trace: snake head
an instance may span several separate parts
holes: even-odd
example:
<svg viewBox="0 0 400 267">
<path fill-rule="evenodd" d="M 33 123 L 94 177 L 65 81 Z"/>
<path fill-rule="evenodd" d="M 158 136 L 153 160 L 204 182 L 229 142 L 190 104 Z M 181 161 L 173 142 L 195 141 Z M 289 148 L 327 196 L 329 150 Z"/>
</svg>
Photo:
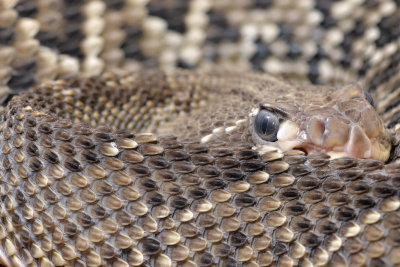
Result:
<svg viewBox="0 0 400 267">
<path fill-rule="evenodd" d="M 388 160 L 390 154 L 391 144 L 390 136 L 381 119 L 372 105 L 371 101 L 358 84 L 351 84 L 337 89 L 322 87 L 314 87 L 307 98 L 300 92 L 291 92 L 296 100 L 293 104 L 277 100 L 272 103 L 263 103 L 250 114 L 252 118 L 251 123 L 252 135 L 257 147 L 260 152 L 267 151 L 272 147 L 282 152 L 294 149 L 300 149 L 308 153 L 326 153 L 332 158 L 347 157 L 373 159 L 384 161 Z"/>
</svg>

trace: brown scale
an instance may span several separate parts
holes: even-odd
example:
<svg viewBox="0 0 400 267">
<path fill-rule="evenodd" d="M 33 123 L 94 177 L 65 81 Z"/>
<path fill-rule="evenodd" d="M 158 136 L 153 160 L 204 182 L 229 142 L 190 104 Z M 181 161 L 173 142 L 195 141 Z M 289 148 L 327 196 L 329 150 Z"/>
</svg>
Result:
<svg viewBox="0 0 400 267">
<path fill-rule="evenodd" d="M 168 79 L 160 72 L 141 72 L 135 75 L 106 75 L 102 78 L 61 81 L 46 84 L 13 100 L 2 115 L 1 134 L 1 171 L 0 240 L 3 264 L 19 266 L 21 261 L 32 266 L 68 265 L 159 266 L 235 266 L 243 263 L 249 266 L 338 265 L 372 265 L 379 266 L 399 264 L 399 220 L 397 192 L 399 166 L 395 163 L 386 165 L 372 160 L 341 159 L 330 161 L 326 155 L 304 156 L 300 150 L 285 153 L 269 152 L 261 156 L 253 151 L 247 129 L 242 126 L 232 132 L 219 134 L 208 144 L 199 144 L 198 138 L 209 134 L 217 127 L 228 128 L 248 115 L 248 107 L 258 103 L 258 99 L 237 89 L 252 85 L 270 77 L 250 74 L 245 81 L 222 72 L 217 75 L 224 83 L 200 79 L 198 71 L 191 74 L 177 72 Z M 228 9 L 223 2 L 213 4 L 212 11 L 220 10 L 230 26 L 243 27 L 247 21 L 259 25 L 265 21 L 253 21 L 254 14 L 237 1 Z M 62 42 L 64 49 L 79 48 L 81 36 L 74 36 Z M 145 129 L 158 130 L 158 134 L 175 133 L 179 138 L 135 133 Z M 380 82 L 378 92 L 396 87 L 395 78 Z M 382 79 L 383 73 L 371 68 L 365 81 Z M 281 23 L 280 10 L 288 7 L 272 4 L 271 11 L 279 11 L 274 17 L 273 23 Z M 232 58 L 243 58 L 239 43 L 232 42 L 235 51 Z M 223 100 L 209 91 L 213 88 L 234 90 L 223 91 Z M 179 113 L 180 119 L 162 129 L 158 126 L 176 118 Z M 391 101 L 382 101 L 379 109 L 382 113 Z M 215 101 L 219 102 L 219 109 L 206 108 Z M 304 26 L 292 16 L 288 23 Z M 389 65 L 388 60 L 378 60 L 381 65 Z M 373 13 L 378 21 L 385 15 Z M 25 0 L 19 6 L 30 8 Z M 69 15 L 80 15 L 78 8 Z M 288 101 L 291 97 L 282 97 L 280 101 Z M 80 25 L 74 24 L 70 27 L 77 30 Z M 205 124 L 204 118 L 215 120 Z M 129 131 L 114 132 L 116 128 Z M 185 125 L 189 117 L 193 123 Z M 104 38 L 112 38 L 105 32 Z M 280 54 L 271 50 L 271 55 Z M 384 58 L 392 55 L 385 52 Z M 20 68 L 25 69 L 26 61 Z"/>
</svg>

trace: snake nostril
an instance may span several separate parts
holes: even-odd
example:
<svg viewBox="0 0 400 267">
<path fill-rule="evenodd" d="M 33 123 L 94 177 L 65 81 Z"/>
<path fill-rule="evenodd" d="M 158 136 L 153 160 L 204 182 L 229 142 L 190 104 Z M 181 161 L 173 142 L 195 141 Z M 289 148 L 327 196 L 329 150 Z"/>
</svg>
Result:
<svg viewBox="0 0 400 267">
<path fill-rule="evenodd" d="M 366 99 L 371 105 L 371 106 L 375 108 L 374 102 L 372 97 L 370 93 L 364 90 L 363 93 L 364 91 L 364 95 Z"/>
</svg>

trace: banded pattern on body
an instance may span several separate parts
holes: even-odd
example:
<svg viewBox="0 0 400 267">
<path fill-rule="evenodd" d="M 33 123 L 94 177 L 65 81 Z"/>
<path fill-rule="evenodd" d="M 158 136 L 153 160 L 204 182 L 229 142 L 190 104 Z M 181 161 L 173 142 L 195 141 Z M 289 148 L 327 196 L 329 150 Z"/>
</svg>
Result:
<svg viewBox="0 0 400 267">
<path fill-rule="evenodd" d="M 328 266 L 391 266 L 400 264 L 400 217 L 398 147 L 398 117 L 399 9 L 396 1 L 290 1 L 159 1 L 119 0 L 70 1 L 52 0 L 24 1 L 5 0 L 0 2 L 0 82 L 5 106 L 0 116 L 0 262 L 7 266 Z M 387 163 L 371 159 L 331 158 L 325 153 L 306 153 L 302 150 L 277 151 L 269 148 L 257 149 L 250 114 L 254 108 L 270 106 L 284 110 L 311 100 L 325 104 L 323 94 L 354 80 L 371 92 L 388 132 L 379 129 L 377 136 L 394 145 Z M 357 98 L 369 115 L 375 112 L 361 93 Z M 324 87 L 316 87 L 309 82 L 331 84 Z M 254 73 L 250 69 L 266 71 L 271 74 Z M 145 70 L 157 67 L 164 71 Z M 175 68 L 198 68 L 192 71 Z"/>
</svg>

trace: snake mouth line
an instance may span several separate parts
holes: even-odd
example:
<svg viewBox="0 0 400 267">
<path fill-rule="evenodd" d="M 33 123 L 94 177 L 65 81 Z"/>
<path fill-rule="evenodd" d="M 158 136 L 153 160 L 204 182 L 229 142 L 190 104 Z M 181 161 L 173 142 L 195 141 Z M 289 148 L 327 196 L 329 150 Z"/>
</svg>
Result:
<svg viewBox="0 0 400 267">
<path fill-rule="evenodd" d="M 331 140 L 338 137 L 333 134 L 333 138 L 330 134 L 323 126 L 318 129 L 314 127 L 305 127 L 308 129 L 302 129 L 294 122 L 287 120 L 280 125 L 277 135 L 277 142 L 268 142 L 265 144 L 258 145 L 254 148 L 263 154 L 272 150 L 276 150 L 279 152 L 283 152 L 295 149 L 303 151 L 307 154 L 318 153 L 326 153 L 333 159 L 345 157 L 361 158 L 366 159 L 374 159 L 382 161 L 386 161 L 390 155 L 390 144 L 389 148 L 377 140 L 377 138 L 369 138 L 361 127 L 357 125 L 353 125 L 350 129 L 345 141 L 340 140 L 340 145 L 335 146 L 330 144 L 335 143 Z"/>
<path fill-rule="evenodd" d="M 292 149 L 299 149 L 306 152 L 308 154 L 315 152 L 322 152 L 328 154 L 332 159 L 346 157 L 369 159 L 374 159 L 382 161 L 386 161 L 389 157 L 390 153 L 390 149 L 388 149 L 375 138 L 369 138 L 361 127 L 357 125 L 352 126 L 345 141 L 342 140 L 338 141 L 337 140 L 331 141 L 335 138 L 344 138 L 335 136 L 331 137 L 329 132 L 323 131 L 318 134 L 312 133 L 309 129 L 305 130 L 300 130 L 298 126 L 293 123 L 289 122 L 279 130 L 277 143 L 280 149 L 284 151 Z M 344 143 L 340 146 L 335 146 L 329 145 L 335 142 Z M 291 131 L 287 129 L 291 127 Z"/>
</svg>

